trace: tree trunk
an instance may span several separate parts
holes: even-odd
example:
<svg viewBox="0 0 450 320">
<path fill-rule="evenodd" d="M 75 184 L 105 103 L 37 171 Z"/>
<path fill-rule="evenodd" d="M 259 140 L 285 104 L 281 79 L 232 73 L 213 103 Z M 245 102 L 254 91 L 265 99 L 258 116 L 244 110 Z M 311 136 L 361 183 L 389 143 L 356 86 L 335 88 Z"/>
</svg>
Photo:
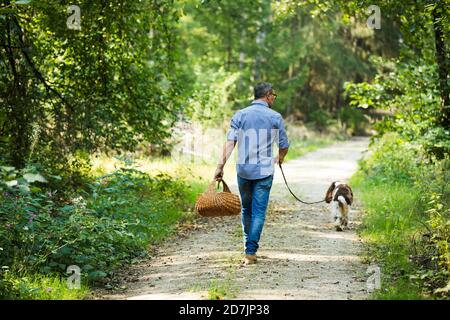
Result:
<svg viewBox="0 0 450 320">
<path fill-rule="evenodd" d="M 445 36 L 443 32 L 444 28 L 443 23 L 443 16 L 442 12 L 446 9 L 441 6 L 436 5 L 432 13 L 433 19 L 433 23 L 435 39 L 436 54 L 436 58 L 438 66 L 439 82 L 441 101 L 441 110 L 440 115 L 439 124 L 446 128 L 450 127 L 450 86 L 447 84 L 448 74 L 450 67 L 449 59 L 447 57 L 447 49 L 445 45 Z"/>
<path fill-rule="evenodd" d="M 298 31 L 299 33 L 299 24 L 298 11 L 296 11 L 291 21 L 290 36 L 291 39 L 298 39 L 296 38 Z M 288 84 L 291 85 L 291 82 L 293 77 L 295 66 L 295 61 L 291 61 L 289 65 L 287 78 L 288 76 Z M 286 110 L 286 115 L 290 115 L 292 112 L 292 107 L 295 102 L 296 96 L 295 94 L 294 94 L 288 104 Z M 291 50 L 294 51 L 295 47 L 295 41 L 291 41 Z"/>
<path fill-rule="evenodd" d="M 5 23 L 6 33 L 6 44 L 4 44 L 4 49 L 6 52 L 13 80 L 9 90 L 10 94 L 7 100 L 7 103 L 10 107 L 10 114 L 9 112 L 11 139 L 12 155 L 12 164 L 17 168 L 23 168 L 25 165 L 27 155 L 29 151 L 29 141 L 28 136 L 29 126 L 26 109 L 26 97 L 27 93 L 26 86 L 26 82 L 21 74 L 22 70 L 20 63 L 14 51 L 15 49 L 13 42 L 11 26 L 13 23 L 13 16 L 8 16 Z"/>
</svg>

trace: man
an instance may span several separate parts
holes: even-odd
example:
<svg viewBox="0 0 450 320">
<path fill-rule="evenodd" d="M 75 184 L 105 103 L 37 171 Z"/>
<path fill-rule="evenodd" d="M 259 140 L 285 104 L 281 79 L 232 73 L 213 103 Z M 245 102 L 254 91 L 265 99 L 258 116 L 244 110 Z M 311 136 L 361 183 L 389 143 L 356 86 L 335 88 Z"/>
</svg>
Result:
<svg viewBox="0 0 450 320">
<path fill-rule="evenodd" d="M 244 265 L 256 263 L 256 253 L 259 247 L 259 242 L 264 224 L 268 202 L 274 174 L 274 162 L 282 163 L 288 151 L 289 144 L 284 125 L 281 115 L 271 109 L 277 96 L 271 84 L 267 83 L 260 83 L 254 87 L 254 100 L 249 107 L 243 109 L 234 114 L 231 121 L 231 127 L 228 133 L 222 156 L 217 167 L 214 177 L 217 181 L 223 178 L 223 169 L 237 142 L 238 144 L 237 177 L 242 207 L 241 218 L 244 236 L 245 250 Z M 272 153 L 272 146 L 275 141 L 279 147 L 278 158 L 275 162 Z"/>
</svg>

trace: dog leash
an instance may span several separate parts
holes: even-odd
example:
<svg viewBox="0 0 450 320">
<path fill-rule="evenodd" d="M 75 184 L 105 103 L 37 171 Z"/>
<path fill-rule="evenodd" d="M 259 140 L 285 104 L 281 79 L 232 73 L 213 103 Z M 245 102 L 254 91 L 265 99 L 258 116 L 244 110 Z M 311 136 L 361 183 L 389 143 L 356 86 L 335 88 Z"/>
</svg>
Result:
<svg viewBox="0 0 450 320">
<path fill-rule="evenodd" d="M 294 194 L 290 188 L 287 182 L 283 169 L 281 164 L 279 164 L 284 181 L 287 188 L 293 197 L 300 202 L 304 204 L 311 205 L 311 204 L 315 204 L 323 202 L 327 201 L 325 199 L 320 201 L 312 202 L 307 202 L 303 201 Z"/>
</svg>

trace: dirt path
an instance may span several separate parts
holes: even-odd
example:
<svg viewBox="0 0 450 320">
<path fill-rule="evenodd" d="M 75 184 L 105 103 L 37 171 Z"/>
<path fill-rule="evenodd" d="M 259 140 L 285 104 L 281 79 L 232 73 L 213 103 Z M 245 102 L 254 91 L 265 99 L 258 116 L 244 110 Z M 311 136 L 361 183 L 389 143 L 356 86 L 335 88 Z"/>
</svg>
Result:
<svg viewBox="0 0 450 320">
<path fill-rule="evenodd" d="M 201 218 L 196 230 L 159 248 L 155 256 L 145 262 L 132 267 L 123 279 L 122 291 L 102 295 L 106 299 L 206 299 L 210 298 L 243 299 L 362 299 L 367 298 L 365 266 L 357 255 L 362 248 L 353 228 L 358 222 L 357 200 L 350 213 L 351 230 L 336 232 L 332 227 L 332 219 L 327 204 L 308 206 L 297 203 L 288 192 L 277 168 L 270 200 L 270 209 L 260 242 L 259 259 L 257 264 L 245 267 L 239 265 L 243 248 L 239 217 L 229 217 L 213 219 Z M 368 143 L 367 139 L 358 138 L 351 141 L 341 143 L 310 153 L 299 159 L 290 161 L 283 166 L 292 189 L 307 201 L 322 199 L 329 184 L 334 180 L 347 180 L 356 170 L 357 162 Z M 236 185 L 231 188 L 236 192 Z"/>
</svg>

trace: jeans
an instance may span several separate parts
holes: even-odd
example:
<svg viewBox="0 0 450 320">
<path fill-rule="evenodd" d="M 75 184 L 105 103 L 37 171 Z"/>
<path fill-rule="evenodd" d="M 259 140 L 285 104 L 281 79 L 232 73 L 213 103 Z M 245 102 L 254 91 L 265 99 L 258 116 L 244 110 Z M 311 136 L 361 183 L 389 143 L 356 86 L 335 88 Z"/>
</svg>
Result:
<svg viewBox="0 0 450 320">
<path fill-rule="evenodd" d="M 246 254 L 255 254 L 259 247 L 258 243 L 261 235 L 265 220 L 270 191 L 272 186 L 273 179 L 273 175 L 264 178 L 255 180 L 249 180 L 238 176 L 238 185 L 241 198 L 242 207 L 241 216 L 242 225 L 244 237 L 245 251 Z"/>
</svg>

